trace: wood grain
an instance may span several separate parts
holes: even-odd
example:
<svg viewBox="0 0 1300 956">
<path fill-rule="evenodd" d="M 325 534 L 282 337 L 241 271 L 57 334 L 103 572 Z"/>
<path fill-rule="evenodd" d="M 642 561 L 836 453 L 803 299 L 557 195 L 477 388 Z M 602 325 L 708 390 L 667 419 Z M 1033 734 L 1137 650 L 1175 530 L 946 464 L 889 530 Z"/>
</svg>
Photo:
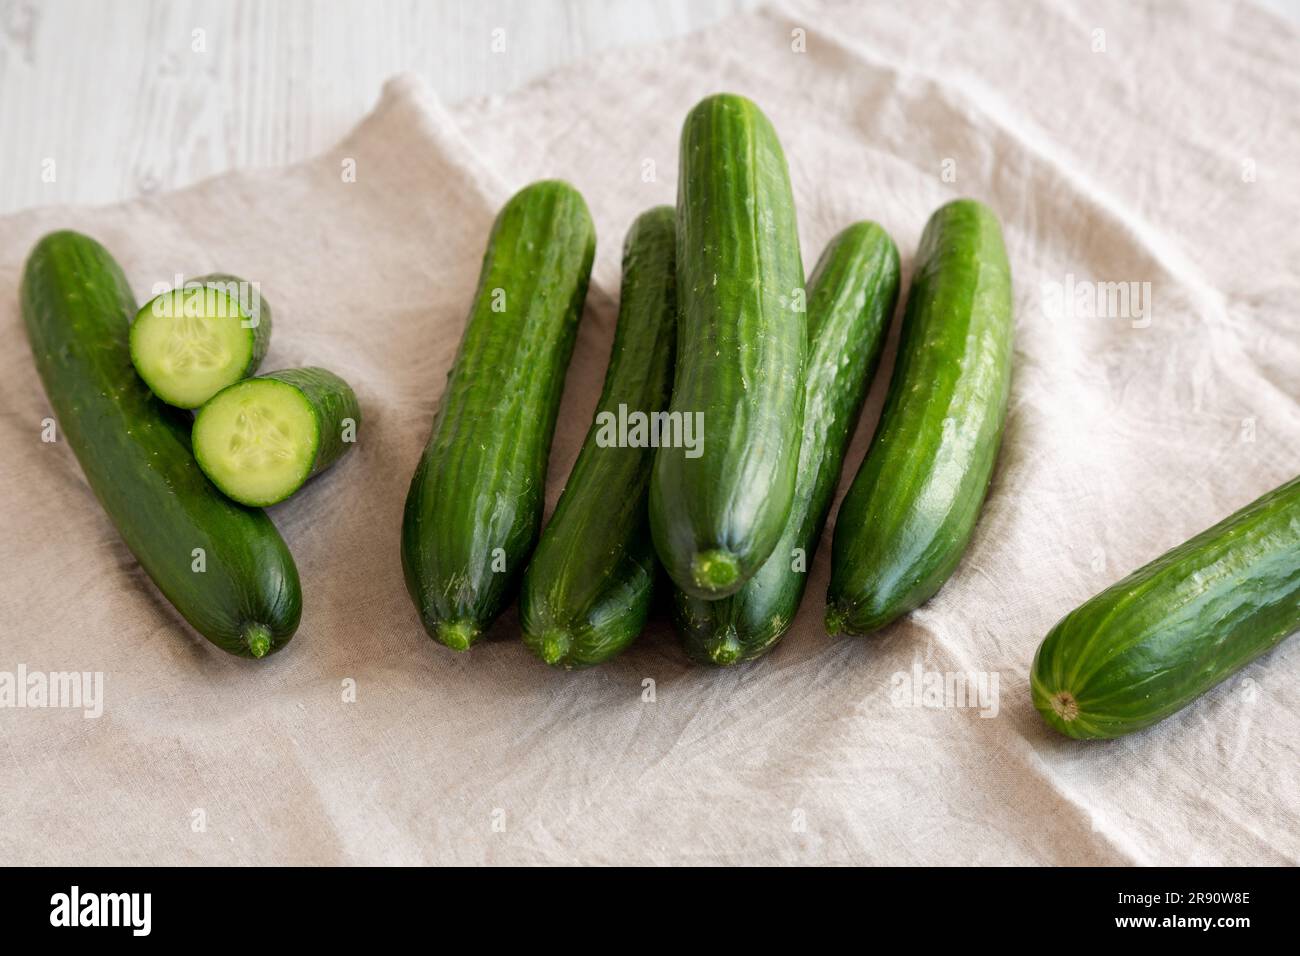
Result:
<svg viewBox="0 0 1300 956">
<path fill-rule="evenodd" d="M 433 3 L 402 0 L 319 2 L 312 0 L 0 0 L 0 214 L 39 204 L 110 202 L 169 190 L 234 167 L 280 165 L 315 154 L 333 145 L 375 102 L 384 81 L 397 71 L 418 71 L 447 102 L 510 90 L 566 62 L 623 45 L 648 42 L 688 32 L 756 4 L 756 0 L 449 0 Z"/>
<path fill-rule="evenodd" d="M 385 79 L 404 69 L 421 73 L 447 102 L 508 91 L 563 63 L 623 45 L 650 42 L 694 30 L 758 3 L 750 0 L 283 0 L 0 0 L 0 214 L 40 204 L 110 202 L 172 189 L 233 167 L 283 165 L 331 147 L 374 103 Z M 1260 0 L 1279 14 L 1300 21 L 1300 0 Z"/>
</svg>

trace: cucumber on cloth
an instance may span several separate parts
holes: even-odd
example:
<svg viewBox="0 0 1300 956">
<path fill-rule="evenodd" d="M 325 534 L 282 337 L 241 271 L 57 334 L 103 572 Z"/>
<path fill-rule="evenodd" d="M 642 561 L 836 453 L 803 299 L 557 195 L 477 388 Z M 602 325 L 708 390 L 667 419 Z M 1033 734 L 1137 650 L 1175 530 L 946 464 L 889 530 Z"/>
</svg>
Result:
<svg viewBox="0 0 1300 956">
<path fill-rule="evenodd" d="M 812 560 L 839 481 L 842 462 L 877 367 L 899 290 L 899 256 L 894 243 L 878 224 L 863 221 L 841 231 L 825 249 L 808 283 L 810 348 L 805 379 L 805 412 L 794 501 L 786 529 L 770 557 L 736 594 L 709 602 L 675 590 L 674 618 L 688 655 L 697 662 L 725 665 L 751 660 L 769 651 L 790 627 L 803 596 Z"/>
<path fill-rule="evenodd" d="M 998 220 L 990 209 L 968 198 L 945 204 L 932 215 L 922 234 L 901 329 L 896 364 L 878 427 L 862 464 L 838 511 L 832 543 L 832 569 L 825 624 L 829 633 L 865 634 L 880 628 L 932 597 L 955 569 L 973 533 L 990 482 L 1003 431 L 1010 386 L 1013 326 L 1011 273 Z"/>
<path fill-rule="evenodd" d="M 301 611 L 299 576 L 288 549 L 265 513 L 229 501 L 204 476 L 191 454 L 189 417 L 160 403 L 135 373 L 128 346 L 129 325 L 137 305 L 120 267 L 97 241 L 68 230 L 45 236 L 34 248 L 26 263 L 21 292 L 22 311 L 35 362 L 64 439 L 75 453 L 90 486 L 123 539 L 160 591 L 201 635 L 231 654 L 260 658 L 285 646 L 297 629 Z"/>
<path fill-rule="evenodd" d="M 1030 676 L 1034 704 L 1048 725 L 1074 738 L 1111 738 L 1145 728 L 1173 714 L 1300 628 L 1300 478 L 1293 479 L 1126 577 L 1070 612 L 1052 629 L 1036 652 Z"/>
<path fill-rule="evenodd" d="M 203 405 L 195 420 L 192 437 L 195 457 L 208 478 L 230 498 L 250 506 L 267 506 L 285 500 L 310 479 L 335 463 L 356 442 L 360 421 L 360 408 L 354 392 L 342 378 L 322 368 L 310 367 L 272 372 L 228 386 Z"/>
<path fill-rule="evenodd" d="M 658 207 L 639 216 L 625 240 L 619 314 L 611 355 L 596 415 L 566 486 L 525 573 L 519 600 L 524 643 L 548 664 L 572 669 L 604 662 L 623 650 L 641 632 L 649 609 L 657 567 L 649 534 L 647 507 L 650 467 L 654 452 L 648 432 L 654 416 L 666 406 L 671 390 L 676 317 L 675 286 L 675 213 L 671 207 Z M 619 420 L 632 422 L 625 437 L 616 433 Z"/>
<path fill-rule="evenodd" d="M 512 598 L 536 540 L 542 517 L 547 463 L 567 367 L 587 290 L 595 246 L 595 231 L 584 199 L 573 187 L 561 181 L 541 181 L 524 188 L 506 203 L 492 226 L 470 315 L 434 419 L 431 435 L 411 482 L 403 517 L 401 550 L 405 583 L 430 636 L 455 650 L 467 650 Z"/>
<path fill-rule="evenodd" d="M 803 372 L 807 346 L 805 290 L 793 196 L 785 157 L 772 124 L 752 101 L 740 96 L 719 93 L 698 103 L 686 118 L 681 135 L 677 207 L 677 294 L 680 305 L 677 360 L 670 412 L 699 431 L 691 448 L 684 442 L 661 448 L 656 455 L 650 501 L 651 528 L 657 554 L 676 586 L 695 597 L 714 600 L 735 592 L 769 557 L 786 526 L 794 495 L 803 413 Z"/>
<path fill-rule="evenodd" d="M 176 407 L 196 409 L 224 387 L 255 373 L 269 346 L 272 323 L 270 308 L 255 285 L 229 274 L 211 274 L 154 297 L 139 310 L 130 329 L 130 350 L 135 369 L 157 397 Z"/>
</svg>

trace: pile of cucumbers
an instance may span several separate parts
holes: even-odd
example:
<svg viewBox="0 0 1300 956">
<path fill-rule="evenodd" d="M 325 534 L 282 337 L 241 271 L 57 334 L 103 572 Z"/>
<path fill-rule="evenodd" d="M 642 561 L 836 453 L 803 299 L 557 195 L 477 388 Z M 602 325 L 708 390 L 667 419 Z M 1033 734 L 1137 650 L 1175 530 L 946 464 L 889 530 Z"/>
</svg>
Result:
<svg viewBox="0 0 1300 956">
<path fill-rule="evenodd" d="M 760 657 L 777 644 L 796 616 L 861 409 L 875 376 L 900 289 L 900 254 L 879 224 L 858 221 L 831 239 L 806 283 L 788 168 L 775 130 L 754 102 L 725 93 L 704 99 L 687 115 L 681 138 L 677 204 L 648 210 L 633 222 L 623 246 L 621 298 L 611 357 L 594 419 L 550 522 L 542 529 L 548 456 L 595 252 L 595 229 L 582 195 L 563 181 L 534 182 L 508 200 L 492 227 L 469 319 L 405 503 L 400 550 L 406 586 L 428 634 L 456 651 L 472 648 L 516 596 L 525 646 L 553 667 L 580 668 L 607 662 L 639 636 L 657 598 L 669 611 L 691 660 L 728 666 Z M 259 507 L 282 499 L 349 447 L 341 426 L 360 419 L 351 389 L 323 370 L 291 370 L 249 379 L 266 349 L 269 321 L 205 332 L 209 319 L 159 318 L 157 299 L 134 320 L 130 290 L 106 251 L 87 238 L 62 232 L 41 241 L 28 263 L 22 298 L 33 350 L 55 409 L 96 493 L 149 574 L 195 628 L 228 651 L 261 656 L 288 641 L 301 611 L 297 576 L 285 546 Z M 923 231 L 901 320 L 897 357 L 879 424 L 834 522 L 825 622 L 829 634 L 876 632 L 934 595 L 954 571 L 972 536 L 991 481 L 1007 415 L 1013 348 L 1012 278 L 999 222 L 988 207 L 964 198 L 938 208 Z M 1032 699 L 1049 725 L 1072 737 L 1114 737 L 1171 714 L 1300 627 L 1300 479 L 1295 479 L 1067 614 L 1042 643 L 1032 668 Z M 207 549 L 209 572 L 201 582 L 187 570 L 190 546 Z M 192 427 L 169 406 L 200 409 Z M 183 307 L 173 292 L 162 313 Z"/>
</svg>

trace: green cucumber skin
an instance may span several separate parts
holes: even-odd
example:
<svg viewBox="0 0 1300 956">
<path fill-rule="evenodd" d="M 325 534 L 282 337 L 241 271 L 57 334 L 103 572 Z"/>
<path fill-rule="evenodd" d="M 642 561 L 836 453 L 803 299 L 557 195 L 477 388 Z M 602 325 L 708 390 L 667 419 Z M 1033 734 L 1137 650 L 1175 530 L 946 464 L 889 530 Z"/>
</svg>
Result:
<svg viewBox="0 0 1300 956">
<path fill-rule="evenodd" d="M 824 250 L 808 283 L 810 348 L 806 372 L 804 421 L 794 502 L 784 534 L 763 566 L 735 595 L 709 602 L 675 590 L 674 618 L 688 656 L 700 663 L 726 665 L 757 659 L 774 647 L 794 619 L 804 593 L 813 557 L 838 485 L 842 464 L 880 359 L 886 332 L 898 298 L 900 277 L 899 252 L 887 233 L 874 222 L 859 222 L 840 232 Z M 803 551 L 804 571 L 792 570 L 795 549 Z"/>
<path fill-rule="evenodd" d="M 297 569 L 286 546 L 265 512 L 236 505 L 218 492 L 201 472 L 191 455 L 188 418 L 156 400 L 136 374 L 128 351 L 128 327 L 137 307 L 121 268 L 100 244 L 86 236 L 66 231 L 49 234 L 37 244 L 27 260 L 21 292 L 22 310 L 35 362 L 63 435 L 74 452 L 91 487 L 130 550 L 159 589 L 196 631 L 226 652 L 255 658 L 279 650 L 294 635 L 301 613 L 301 593 Z M 206 570 L 193 572 L 194 548 L 204 549 Z"/>
<path fill-rule="evenodd" d="M 552 517 L 525 572 L 520 597 L 520 616 L 524 643 L 546 663 L 568 669 L 597 665 L 617 655 L 641 633 L 651 604 L 656 564 L 648 528 L 648 489 L 654 448 L 602 446 L 597 442 L 602 412 L 617 417 L 620 406 L 649 415 L 665 409 L 671 393 L 676 329 L 675 264 L 675 213 L 672 207 L 658 207 L 640 215 L 628 232 L 623 251 L 620 311 L 603 390 L 592 425 Z"/>
<path fill-rule="evenodd" d="M 217 286 L 227 292 L 233 291 L 229 288 L 233 284 L 241 308 L 246 316 L 253 317 L 252 308 L 257 307 L 256 323 L 248 328 L 253 340 L 253 346 L 249 361 L 240 375 L 240 379 L 251 376 L 256 372 L 269 348 L 272 326 L 272 310 L 266 299 L 245 280 L 228 273 L 212 273 L 193 279 L 192 284 L 204 286 Z M 145 358 L 136 354 L 131 344 L 131 359 L 139 375 Z M 137 317 L 153 306 L 153 298 L 138 310 Z M 165 403 L 176 405 L 162 396 L 156 396 Z M 250 293 L 255 291 L 256 302 Z M 189 407 L 181 404 L 174 407 Z"/>
<path fill-rule="evenodd" d="M 455 649 L 469 649 L 512 597 L 537 538 L 542 516 L 547 462 L 567 368 L 585 298 L 595 247 L 595 229 L 583 198 L 571 185 L 557 181 L 540 181 L 521 190 L 501 209 L 490 235 L 473 306 L 425 450 L 411 482 L 403 518 L 401 551 L 406 585 L 429 635 Z M 492 311 L 500 289 L 506 312 Z M 492 565 L 503 556 L 506 570 L 498 573 Z"/>
<path fill-rule="evenodd" d="M 1300 478 L 1295 478 L 1136 571 L 1070 612 L 1051 630 L 1036 652 L 1031 672 L 1032 698 L 1046 724 L 1077 739 L 1107 739 L 1140 730 L 1169 717 L 1300 628 Z"/>
<path fill-rule="evenodd" d="M 344 379 L 318 366 L 274 371 L 257 377 L 277 380 L 292 385 L 300 391 L 311 406 L 318 430 L 319 442 L 309 477 L 313 477 L 331 466 L 355 445 L 361 422 L 361 410 L 355 393 Z M 344 428 L 351 421 L 353 441 L 344 441 Z"/>
<path fill-rule="evenodd" d="M 803 415 L 803 370 L 808 346 L 804 283 L 793 197 L 786 162 L 774 128 L 754 103 L 740 96 L 721 94 L 704 99 L 688 115 L 681 134 L 677 224 L 677 286 L 680 311 L 675 385 L 670 408 L 674 413 L 703 415 L 704 439 L 702 455 L 688 459 L 685 448 L 661 448 L 656 456 L 650 499 L 651 528 L 657 554 L 676 586 L 694 596 L 713 600 L 735 592 L 767 559 L 784 531 L 793 500 Z"/>
<path fill-rule="evenodd" d="M 826 624 L 829 633 L 865 634 L 880 628 L 929 599 L 955 570 L 974 530 L 991 479 L 1004 426 L 1010 386 L 1013 326 L 1011 273 L 998 220 L 987 207 L 966 198 L 945 204 L 932 215 L 922 235 L 901 329 L 896 365 L 880 421 L 866 456 L 840 508 L 835 525 Z"/>
</svg>

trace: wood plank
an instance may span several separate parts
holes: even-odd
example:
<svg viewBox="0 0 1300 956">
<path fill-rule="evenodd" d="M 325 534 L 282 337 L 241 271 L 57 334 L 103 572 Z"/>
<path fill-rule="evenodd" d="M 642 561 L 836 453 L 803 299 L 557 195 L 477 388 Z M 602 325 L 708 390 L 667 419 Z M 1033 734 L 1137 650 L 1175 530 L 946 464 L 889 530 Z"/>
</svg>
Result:
<svg viewBox="0 0 1300 956">
<path fill-rule="evenodd" d="M 569 61 L 624 45 L 654 41 L 688 32 L 755 4 L 757 0 L 601 0 L 445 0 L 437 5 L 410 0 L 349 0 L 345 2 L 245 0 L 0 0 L 0 213 L 51 203 L 104 203 L 176 188 L 233 167 L 282 165 L 329 148 L 375 103 L 384 81 L 398 71 L 418 71 L 447 102 L 507 91 Z M 504 50 L 493 50 L 494 38 L 504 38 Z"/>
</svg>

